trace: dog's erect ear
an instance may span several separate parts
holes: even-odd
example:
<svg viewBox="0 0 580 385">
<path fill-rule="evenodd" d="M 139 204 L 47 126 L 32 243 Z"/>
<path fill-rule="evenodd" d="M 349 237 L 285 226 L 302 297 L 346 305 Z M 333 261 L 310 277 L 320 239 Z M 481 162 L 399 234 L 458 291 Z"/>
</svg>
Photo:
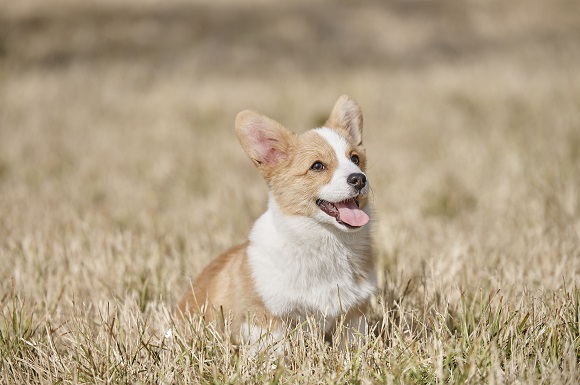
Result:
<svg viewBox="0 0 580 385">
<path fill-rule="evenodd" d="M 363 118 L 361 110 L 356 101 L 347 95 L 342 95 L 336 102 L 328 119 L 325 125 L 330 128 L 337 129 L 342 131 L 351 138 L 356 145 L 362 145 Z"/>
<path fill-rule="evenodd" d="M 235 125 L 237 134 L 240 142 L 245 151 L 261 172 L 266 178 L 270 177 L 272 170 L 288 158 L 289 147 L 291 138 L 294 134 L 277 122 L 269 118 L 254 111 L 246 110 L 237 114 Z"/>
</svg>

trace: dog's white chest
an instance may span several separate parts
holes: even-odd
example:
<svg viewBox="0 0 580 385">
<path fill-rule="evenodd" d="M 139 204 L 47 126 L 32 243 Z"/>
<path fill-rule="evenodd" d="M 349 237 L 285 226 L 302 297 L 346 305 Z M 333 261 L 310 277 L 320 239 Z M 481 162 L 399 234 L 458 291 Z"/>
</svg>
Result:
<svg viewBox="0 0 580 385">
<path fill-rule="evenodd" d="M 370 238 L 364 233 L 344 239 L 307 218 L 280 218 L 269 209 L 256 223 L 250 237 L 251 243 L 247 251 L 256 287 L 269 311 L 274 315 L 285 318 L 300 318 L 308 315 L 323 316 L 329 324 L 339 315 L 367 301 L 375 289 L 374 271 L 370 271 L 363 258 L 367 256 Z"/>
</svg>

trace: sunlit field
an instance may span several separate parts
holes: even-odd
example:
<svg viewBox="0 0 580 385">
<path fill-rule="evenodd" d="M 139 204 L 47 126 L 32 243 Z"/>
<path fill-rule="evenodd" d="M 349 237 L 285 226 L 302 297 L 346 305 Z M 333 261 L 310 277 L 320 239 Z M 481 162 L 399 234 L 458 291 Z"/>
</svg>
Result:
<svg viewBox="0 0 580 385">
<path fill-rule="evenodd" d="M 471 1 L 399 0 L 360 2 L 182 1 L 27 1 L 4 2 L 0 7 L 0 384 L 211 384 L 218 383 L 383 384 L 575 384 L 580 376 L 580 1 Z M 233 245 L 244 241 L 255 219 L 266 209 L 267 187 L 236 140 L 233 120 L 240 109 L 256 109 L 298 132 L 322 125 L 337 97 L 347 92 L 362 105 L 374 217 L 372 222 L 379 288 L 370 310 L 373 331 L 364 343 L 343 349 L 325 343 L 315 330 L 287 330 L 285 357 L 273 356 L 274 346 L 258 354 L 236 345 L 196 317 L 180 322 L 174 308 L 191 281 L 213 257 Z"/>
</svg>

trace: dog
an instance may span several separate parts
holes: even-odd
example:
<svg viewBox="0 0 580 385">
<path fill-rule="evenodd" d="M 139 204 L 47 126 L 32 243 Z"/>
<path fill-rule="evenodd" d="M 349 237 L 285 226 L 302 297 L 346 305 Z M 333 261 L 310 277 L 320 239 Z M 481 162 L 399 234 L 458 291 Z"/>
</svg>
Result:
<svg viewBox="0 0 580 385">
<path fill-rule="evenodd" d="M 230 249 L 213 260 L 194 281 L 178 306 L 180 314 L 200 313 L 208 321 L 218 321 L 221 325 L 229 318 L 232 337 L 237 341 L 250 344 L 261 340 L 267 331 L 275 340 L 283 337 L 285 325 L 302 323 L 310 316 L 329 340 L 339 324 L 346 326 L 349 342 L 368 333 L 365 311 L 376 288 L 376 277 L 371 248 L 370 218 L 372 211 L 368 201 L 369 181 L 365 173 L 367 162 L 362 140 L 363 120 L 360 107 L 352 97 L 344 95 L 337 100 L 325 125 L 298 135 L 273 120 L 254 111 L 242 111 L 236 116 L 235 127 L 240 143 L 269 186 L 268 209 L 255 223 L 246 242 Z"/>
</svg>

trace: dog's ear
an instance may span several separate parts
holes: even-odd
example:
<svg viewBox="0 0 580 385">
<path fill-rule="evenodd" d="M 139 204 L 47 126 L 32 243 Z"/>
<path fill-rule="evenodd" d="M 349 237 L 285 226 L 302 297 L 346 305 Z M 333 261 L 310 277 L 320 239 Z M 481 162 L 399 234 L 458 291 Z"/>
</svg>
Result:
<svg viewBox="0 0 580 385">
<path fill-rule="evenodd" d="M 338 98 L 326 123 L 325 126 L 331 128 L 344 132 L 357 145 L 362 145 L 363 118 L 361 110 L 357 102 L 348 95 L 343 95 Z"/>
<path fill-rule="evenodd" d="M 237 114 L 235 125 L 237 134 L 240 142 L 245 151 L 266 179 L 269 179 L 274 169 L 288 159 L 289 153 L 290 142 L 294 134 L 277 122 L 269 118 L 254 111 L 246 110 Z"/>
</svg>

